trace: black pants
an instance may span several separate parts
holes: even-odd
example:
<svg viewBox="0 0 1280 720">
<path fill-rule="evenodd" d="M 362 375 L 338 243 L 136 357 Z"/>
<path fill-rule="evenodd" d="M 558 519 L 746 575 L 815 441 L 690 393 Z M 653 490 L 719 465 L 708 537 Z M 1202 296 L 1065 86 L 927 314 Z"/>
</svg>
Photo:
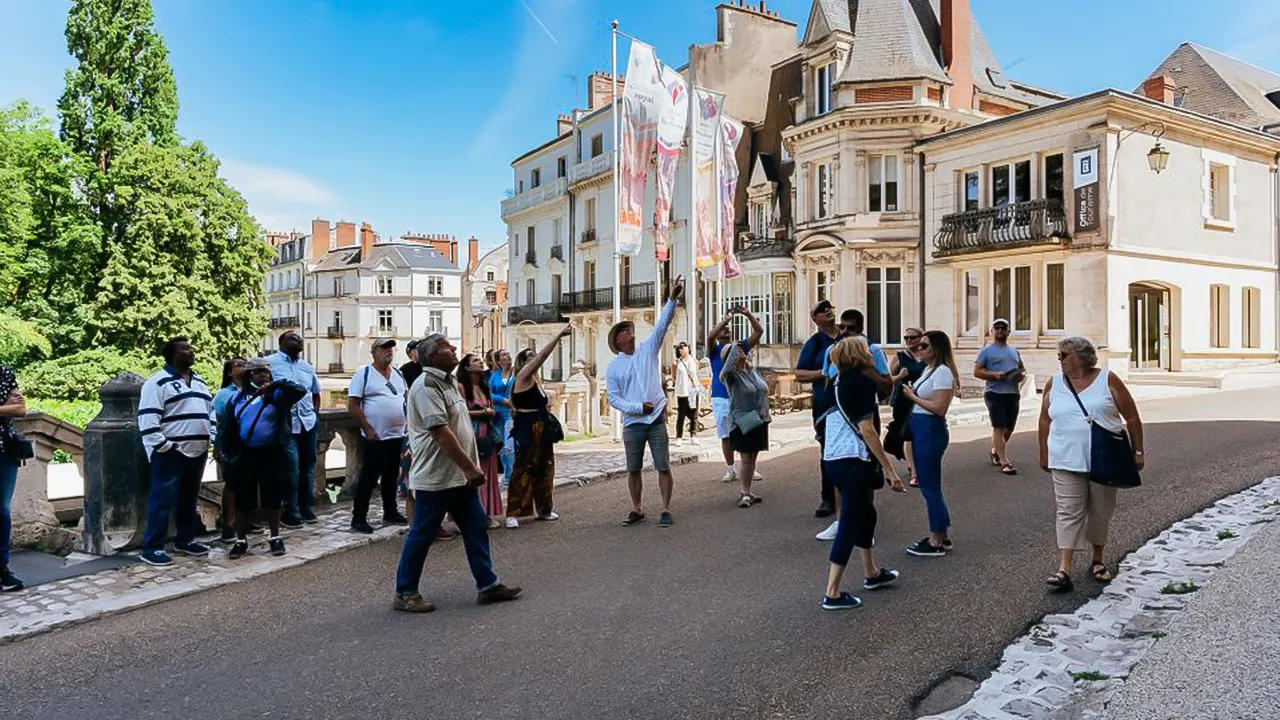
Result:
<svg viewBox="0 0 1280 720">
<path fill-rule="evenodd" d="M 676 435 L 677 439 L 683 438 L 683 429 L 686 418 L 688 422 L 690 438 L 695 437 L 697 428 L 697 420 L 696 409 L 689 403 L 690 397 L 678 397 Z"/>
<path fill-rule="evenodd" d="M 829 556 L 830 562 L 842 566 L 846 566 L 854 548 L 869 549 L 873 546 L 877 517 L 872 486 L 875 475 L 875 464 L 854 458 L 821 462 L 840 490 L 841 506 L 837 534 Z"/>
<path fill-rule="evenodd" d="M 372 441 L 364 440 L 364 462 L 355 494 L 352 518 L 353 523 L 366 522 L 374 486 L 381 482 L 381 494 L 384 518 L 397 514 L 396 497 L 401 454 L 404 444 L 403 438 Z"/>
</svg>

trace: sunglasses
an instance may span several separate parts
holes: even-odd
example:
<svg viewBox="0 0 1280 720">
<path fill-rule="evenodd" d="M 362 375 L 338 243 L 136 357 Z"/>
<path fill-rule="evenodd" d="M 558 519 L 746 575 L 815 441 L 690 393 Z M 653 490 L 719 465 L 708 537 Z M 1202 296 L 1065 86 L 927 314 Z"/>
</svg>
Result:
<svg viewBox="0 0 1280 720">
<path fill-rule="evenodd" d="M 918 340 L 922 337 L 919 335 L 908 335 L 903 337 L 907 341 L 913 341 Z"/>
<path fill-rule="evenodd" d="M 1071 357 L 1071 353 L 1067 352 L 1059 352 L 1057 355 L 1060 361 L 1067 359 Z"/>
<path fill-rule="evenodd" d="M 922 342 L 918 347 L 922 350 L 929 349 L 931 348 L 931 344 L 930 344 L 926 342 Z"/>
</svg>

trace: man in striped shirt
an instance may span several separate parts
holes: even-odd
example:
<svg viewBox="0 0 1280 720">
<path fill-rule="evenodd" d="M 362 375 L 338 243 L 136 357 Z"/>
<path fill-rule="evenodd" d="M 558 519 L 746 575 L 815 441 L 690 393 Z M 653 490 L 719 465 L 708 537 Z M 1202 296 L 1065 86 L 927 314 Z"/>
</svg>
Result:
<svg viewBox="0 0 1280 720">
<path fill-rule="evenodd" d="M 164 546 L 172 513 L 176 512 L 176 536 L 173 544 L 175 553 L 201 557 L 209 555 L 209 547 L 194 540 L 198 524 L 197 499 L 205 468 L 208 450 L 216 433 L 216 424 L 211 394 L 204 380 L 192 370 L 196 353 L 186 337 L 175 337 L 166 342 L 161 351 L 165 361 L 165 367 L 146 381 L 141 391 L 138 413 L 138 425 L 150 465 L 151 484 L 141 560 L 152 565 L 163 566 L 173 564 Z"/>
</svg>

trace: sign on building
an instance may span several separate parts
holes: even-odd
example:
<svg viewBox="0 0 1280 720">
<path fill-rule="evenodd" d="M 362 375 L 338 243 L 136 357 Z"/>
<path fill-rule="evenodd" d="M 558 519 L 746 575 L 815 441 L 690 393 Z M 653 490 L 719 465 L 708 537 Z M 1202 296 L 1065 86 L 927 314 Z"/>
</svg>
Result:
<svg viewBox="0 0 1280 720">
<path fill-rule="evenodd" d="M 1099 174 L 1098 164 L 1099 148 L 1095 147 L 1074 151 L 1073 156 L 1073 177 L 1075 224 L 1075 232 L 1097 231 L 1100 227 L 1099 208 Z"/>
</svg>

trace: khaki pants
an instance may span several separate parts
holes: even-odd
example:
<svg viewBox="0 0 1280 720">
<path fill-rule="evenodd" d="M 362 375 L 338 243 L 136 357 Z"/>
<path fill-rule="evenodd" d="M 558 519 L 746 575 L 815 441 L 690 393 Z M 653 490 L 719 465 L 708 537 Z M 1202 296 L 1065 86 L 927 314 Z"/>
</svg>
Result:
<svg viewBox="0 0 1280 720">
<path fill-rule="evenodd" d="M 1116 489 L 1092 483 L 1088 478 L 1088 474 L 1054 469 L 1051 473 L 1056 501 L 1056 530 L 1058 549 L 1063 550 L 1085 550 L 1090 545 L 1102 546 L 1107 543 L 1109 527 L 1116 505 Z"/>
</svg>

